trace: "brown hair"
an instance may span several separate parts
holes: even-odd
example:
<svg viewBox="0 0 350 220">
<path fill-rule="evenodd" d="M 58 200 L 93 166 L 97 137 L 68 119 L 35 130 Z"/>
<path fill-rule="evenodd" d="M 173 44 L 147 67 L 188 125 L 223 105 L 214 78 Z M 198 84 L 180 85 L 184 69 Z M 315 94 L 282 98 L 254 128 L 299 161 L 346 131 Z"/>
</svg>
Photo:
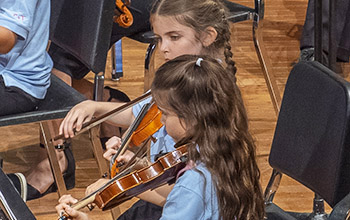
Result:
<svg viewBox="0 0 350 220">
<path fill-rule="evenodd" d="M 212 27 L 216 30 L 218 34 L 215 42 L 206 48 L 207 55 L 211 55 L 213 53 L 217 53 L 218 50 L 223 48 L 224 50 L 225 61 L 227 64 L 227 69 L 235 75 L 236 71 L 235 63 L 232 59 L 233 54 L 231 50 L 230 39 L 231 36 L 230 29 L 226 14 L 227 10 L 221 0 L 156 0 L 151 11 L 151 22 L 157 16 L 174 16 L 177 21 L 181 24 L 189 27 L 196 31 L 199 34 L 204 33 L 208 27 Z"/>
<path fill-rule="evenodd" d="M 255 144 L 248 130 L 248 120 L 239 89 L 233 81 L 228 79 L 227 72 L 216 60 L 206 56 L 183 55 L 165 63 L 157 71 L 151 89 L 153 98 L 159 106 L 173 112 L 186 123 L 186 136 L 177 144 L 190 143 L 196 144 L 188 148 L 190 160 L 203 162 L 214 178 L 221 219 L 225 220 L 240 219 L 264 219 L 264 204 L 259 180 L 260 175 L 255 156 Z M 197 59 L 203 57 L 202 61 Z"/>
</svg>

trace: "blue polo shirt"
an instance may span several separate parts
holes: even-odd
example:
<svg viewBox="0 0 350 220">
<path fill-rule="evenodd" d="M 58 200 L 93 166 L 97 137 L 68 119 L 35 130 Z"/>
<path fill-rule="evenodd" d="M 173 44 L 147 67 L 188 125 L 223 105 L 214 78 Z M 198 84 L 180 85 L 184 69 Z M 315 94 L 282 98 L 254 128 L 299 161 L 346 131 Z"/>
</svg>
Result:
<svg viewBox="0 0 350 220">
<path fill-rule="evenodd" d="M 180 219 L 193 220 L 219 220 L 219 209 L 215 187 L 213 183 L 211 174 L 201 162 L 196 167 L 186 171 L 183 175 L 178 178 L 172 190 L 168 196 L 164 205 L 161 220 L 176 220 Z"/>
<path fill-rule="evenodd" d="M 50 84 L 50 74 L 53 64 L 51 59 L 46 51 L 49 35 L 50 9 L 50 0 L 0 0 L 0 26 L 4 27 L 17 34 L 17 42 L 12 50 L 6 54 L 0 54 L 0 74 L 3 78 L 6 86 L 13 86 L 21 89 L 36 98 L 43 99 Z"/>
<path fill-rule="evenodd" d="M 170 152 L 175 150 L 174 146 L 175 144 L 174 140 L 168 135 L 164 126 L 158 130 L 153 136 L 156 140 L 156 142 L 151 142 L 150 152 L 151 162 L 154 162 L 155 156 L 160 153 L 165 153 Z M 152 98 L 149 98 L 133 106 L 133 113 L 135 117 L 136 117 L 141 110 L 143 105 L 150 102 Z"/>
</svg>

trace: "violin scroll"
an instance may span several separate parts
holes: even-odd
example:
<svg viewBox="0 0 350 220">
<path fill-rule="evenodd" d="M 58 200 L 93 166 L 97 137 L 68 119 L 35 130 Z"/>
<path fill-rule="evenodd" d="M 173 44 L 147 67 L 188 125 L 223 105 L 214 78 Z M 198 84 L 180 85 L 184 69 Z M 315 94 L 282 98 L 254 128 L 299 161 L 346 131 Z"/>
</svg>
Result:
<svg viewBox="0 0 350 220">
<path fill-rule="evenodd" d="M 119 24 L 122 27 L 126 28 L 130 27 L 133 23 L 133 17 L 130 11 L 127 7 L 127 5 L 131 4 L 129 0 L 125 0 L 124 2 L 121 0 L 116 0 L 115 3 L 116 5 L 115 16 L 113 16 L 113 18 L 114 22 Z"/>
</svg>

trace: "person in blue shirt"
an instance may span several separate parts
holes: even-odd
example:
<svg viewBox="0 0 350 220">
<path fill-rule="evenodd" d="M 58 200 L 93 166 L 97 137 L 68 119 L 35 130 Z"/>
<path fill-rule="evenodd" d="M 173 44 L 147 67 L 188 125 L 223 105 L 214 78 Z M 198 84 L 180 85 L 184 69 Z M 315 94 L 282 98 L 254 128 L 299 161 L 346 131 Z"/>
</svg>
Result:
<svg viewBox="0 0 350 220">
<path fill-rule="evenodd" d="M 225 220 L 240 219 L 264 219 L 264 203 L 259 179 L 260 175 L 256 160 L 255 146 L 253 139 L 248 130 L 248 120 L 239 89 L 233 80 L 227 80 L 228 75 L 233 78 L 232 73 L 228 73 L 217 60 L 208 56 L 188 55 L 183 55 L 165 63 L 157 71 L 151 88 L 153 98 L 162 114 L 161 120 L 167 132 L 176 142 L 175 148 L 186 144 L 188 155 L 186 167 L 179 171 L 173 188 L 167 197 L 160 220 L 183 219 L 189 220 L 220 219 Z M 68 195 L 61 197 L 56 208 L 59 214 L 64 211 L 74 219 L 89 219 L 87 214 L 69 207 L 77 200 Z"/>
<path fill-rule="evenodd" d="M 40 100 L 44 99 L 48 88 L 50 84 L 50 74 L 53 64 L 51 59 L 46 51 L 49 36 L 50 0 L 1 0 L 0 7 L 0 101 L 7 104 L 0 105 L 0 116 L 31 111 L 36 109 Z"/>
</svg>

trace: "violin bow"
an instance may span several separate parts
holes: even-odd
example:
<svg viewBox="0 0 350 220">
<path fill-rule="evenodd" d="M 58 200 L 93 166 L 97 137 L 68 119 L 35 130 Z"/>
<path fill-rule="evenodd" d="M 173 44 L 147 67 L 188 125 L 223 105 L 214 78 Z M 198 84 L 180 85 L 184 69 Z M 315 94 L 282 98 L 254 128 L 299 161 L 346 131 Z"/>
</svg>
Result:
<svg viewBox="0 0 350 220">
<path fill-rule="evenodd" d="M 119 172 L 119 173 L 123 173 L 122 172 L 130 167 L 131 170 L 138 162 L 142 157 L 144 157 L 147 152 L 148 151 L 146 151 L 142 153 L 142 151 L 151 139 L 150 136 L 135 153 L 131 159 L 124 165 L 122 167 Z"/>
<path fill-rule="evenodd" d="M 142 101 L 151 96 L 151 91 L 148 91 L 148 92 L 123 105 L 116 108 L 111 111 L 104 114 L 91 120 L 91 121 L 84 123 L 81 130 L 78 132 L 77 133 L 76 129 L 73 129 L 75 135 L 78 135 L 86 131 L 95 126 L 100 124 L 105 121 L 118 114 L 128 108 Z M 61 139 L 66 139 L 62 133 L 61 135 L 55 136 L 52 140 L 52 142 Z"/>
<path fill-rule="evenodd" d="M 147 113 L 151 105 L 151 103 L 146 103 L 142 108 L 141 110 L 132 124 L 129 128 L 121 144 L 121 145 L 117 151 L 117 153 L 113 155 L 112 159 L 110 161 L 110 166 L 111 168 L 116 159 L 119 155 L 124 153 L 126 149 L 132 138 L 134 132 L 138 127 L 144 117 Z"/>
</svg>

